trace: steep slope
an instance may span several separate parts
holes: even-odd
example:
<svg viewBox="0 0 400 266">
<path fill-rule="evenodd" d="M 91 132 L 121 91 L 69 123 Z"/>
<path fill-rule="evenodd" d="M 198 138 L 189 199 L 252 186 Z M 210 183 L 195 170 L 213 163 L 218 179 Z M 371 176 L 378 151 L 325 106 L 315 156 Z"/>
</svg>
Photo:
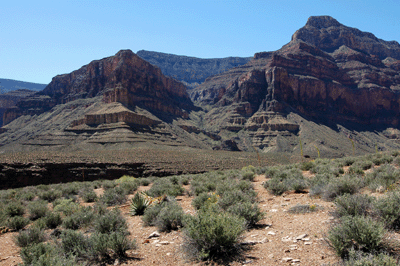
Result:
<svg viewBox="0 0 400 266">
<path fill-rule="evenodd" d="M 206 78 L 227 71 L 225 70 L 245 64 L 252 59 L 249 57 L 234 57 L 220 58 L 206 59 L 162 53 L 143 50 L 137 52 L 138 56 L 154 65 L 158 66 L 162 71 L 164 75 L 174 78 L 185 83 L 189 86 L 195 86 L 205 81 Z"/>
<path fill-rule="evenodd" d="M 28 82 L 21 81 L 9 79 L 4 79 L 0 78 L 0 93 L 5 93 L 10 91 L 19 90 L 26 90 L 39 91 L 43 90 L 46 86 L 46 84 L 43 84 Z"/>
<path fill-rule="evenodd" d="M 95 149 L 110 145 L 118 148 L 120 144 L 129 143 L 135 145 L 142 143 L 207 147 L 179 127 L 170 123 L 175 120 L 184 120 L 188 117 L 190 112 L 197 109 L 191 101 L 183 84 L 177 81 L 162 75 L 161 70 L 145 61 L 129 50 L 121 50 L 114 56 L 94 61 L 71 73 L 54 77 L 51 83 L 42 91 L 20 101 L 15 108 L 7 109 L 4 115 L 4 120 L 3 133 L 0 137 L 0 143 L 3 149 L 39 149 L 52 147 L 69 148 Z"/>
<path fill-rule="evenodd" d="M 204 117 L 204 127 L 219 131 L 228 136 L 232 132 L 237 132 L 244 150 L 256 148 L 266 151 L 276 150 L 285 151 L 292 151 L 299 148 L 299 137 L 307 139 L 305 148 L 314 150 L 315 140 L 319 140 L 318 146 L 330 153 L 343 154 L 343 145 L 349 145 L 351 135 L 366 131 L 363 141 L 358 142 L 359 150 L 371 151 L 377 142 L 382 150 L 399 145 L 380 134 L 371 132 L 399 127 L 400 101 L 400 82 L 399 63 L 400 45 L 396 42 L 387 42 L 379 39 L 370 33 L 365 33 L 353 28 L 347 27 L 327 16 L 309 18 L 306 25 L 293 35 L 291 42 L 274 52 L 259 53 L 247 64 L 208 79 L 190 94 L 194 101 L 210 110 Z M 310 132 L 321 132 L 317 135 L 310 135 Z M 389 132 L 397 132 L 395 128 Z"/>
<path fill-rule="evenodd" d="M 3 123 L 3 115 L 6 110 L 13 107 L 22 99 L 29 96 L 34 95 L 35 91 L 24 89 L 17 89 L 15 90 L 11 90 L 5 93 L 0 94 L 0 125 L 4 124 Z"/>
</svg>

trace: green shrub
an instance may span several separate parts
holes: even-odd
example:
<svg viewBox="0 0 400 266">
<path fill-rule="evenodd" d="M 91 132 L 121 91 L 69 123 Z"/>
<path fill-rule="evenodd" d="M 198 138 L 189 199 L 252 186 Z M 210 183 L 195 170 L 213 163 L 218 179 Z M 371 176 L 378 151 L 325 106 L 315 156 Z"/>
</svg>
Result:
<svg viewBox="0 0 400 266">
<path fill-rule="evenodd" d="M 112 189 L 110 188 L 115 188 L 117 184 L 116 182 L 109 180 L 103 180 L 102 184 L 102 188 L 105 190 Z"/>
<path fill-rule="evenodd" d="M 37 201 L 30 202 L 27 207 L 29 212 L 29 217 L 31 220 L 35 220 L 45 216 L 49 210 L 47 206 L 48 203 L 45 201 L 41 200 L 37 200 Z"/>
<path fill-rule="evenodd" d="M 20 230 L 24 228 L 24 227 L 30 223 L 29 219 L 21 216 L 13 216 L 15 217 L 8 218 L 6 221 L 6 226 L 12 230 Z"/>
<path fill-rule="evenodd" d="M 136 191 L 139 186 L 139 182 L 136 180 L 132 180 L 134 181 L 125 181 L 120 183 L 119 187 L 124 190 L 124 193 L 127 194 L 131 194 Z"/>
<path fill-rule="evenodd" d="M 17 246 L 21 247 L 25 247 L 29 245 L 35 244 L 46 241 L 46 237 L 44 231 L 36 227 L 32 227 L 25 231 L 20 231 L 14 240 Z"/>
<path fill-rule="evenodd" d="M 400 179 L 400 171 L 391 165 L 385 164 L 380 167 L 373 170 L 373 172 L 367 174 L 365 178 L 369 188 L 373 191 L 375 192 L 377 188 L 381 187 L 385 190 L 391 185 L 393 184 Z"/>
<path fill-rule="evenodd" d="M 23 216 L 25 212 L 25 207 L 20 203 L 22 202 L 17 201 L 13 201 L 11 202 L 5 206 L 4 210 L 6 215 L 11 216 L 9 217 L 19 216 Z"/>
<path fill-rule="evenodd" d="M 261 220 L 265 217 L 265 213 L 261 211 L 256 203 L 252 203 L 247 201 L 245 202 L 239 202 L 235 204 L 230 206 L 227 208 L 227 212 L 228 212 L 234 215 L 245 219 L 247 227 L 253 227 Z"/>
<path fill-rule="evenodd" d="M 119 231 L 124 233 L 127 229 L 126 221 L 125 220 L 118 209 L 114 209 L 111 211 L 109 211 L 96 219 L 94 226 L 95 231 L 101 233 L 109 233 Z"/>
<path fill-rule="evenodd" d="M 141 193 L 136 193 L 132 199 L 130 205 L 130 211 L 131 215 L 143 215 L 145 210 L 149 207 L 150 203 Z"/>
<path fill-rule="evenodd" d="M 46 227 L 47 228 L 54 229 L 62 223 L 62 218 L 60 214 L 61 213 L 54 212 L 50 212 L 44 217 L 43 217 Z"/>
<path fill-rule="evenodd" d="M 79 204 L 73 201 L 73 199 L 60 199 L 53 202 L 53 210 L 56 212 L 62 212 L 65 216 L 69 216 L 71 215 L 79 210 L 80 206 Z"/>
<path fill-rule="evenodd" d="M 331 229 L 328 233 L 328 239 L 338 255 L 344 258 L 348 256 L 351 249 L 358 250 L 369 253 L 373 253 L 381 251 L 383 238 L 386 232 L 383 223 L 378 222 L 373 220 L 369 217 L 359 216 L 346 216 L 341 219 L 341 223 Z"/>
<path fill-rule="evenodd" d="M 290 188 L 288 183 L 280 180 L 276 178 L 274 178 L 264 182 L 264 187 L 271 193 L 278 196 L 289 190 Z"/>
<path fill-rule="evenodd" d="M 172 177 L 172 179 L 165 178 L 161 178 L 159 179 L 158 179 L 154 182 L 152 187 L 148 190 L 148 195 L 152 196 L 153 197 L 157 197 L 165 195 L 174 197 L 180 195 L 182 195 L 184 191 L 183 187 L 180 185 L 178 181 L 177 180 L 175 184 Z"/>
<path fill-rule="evenodd" d="M 256 199 L 254 194 L 246 193 L 247 192 L 242 190 L 236 189 L 225 192 L 225 193 L 220 196 L 217 202 L 218 206 L 220 206 L 223 210 L 227 210 L 229 207 L 239 203 L 252 202 L 254 202 Z"/>
<path fill-rule="evenodd" d="M 109 256 L 109 234 L 104 234 L 96 232 L 93 232 L 88 240 L 88 246 L 90 247 L 88 251 L 88 255 L 92 260 L 97 261 L 101 261 L 107 259 Z"/>
<path fill-rule="evenodd" d="M 349 258 L 344 262 L 344 266 L 396 266 L 398 265 L 397 260 L 393 258 L 386 254 L 371 254 L 365 253 L 358 251 L 351 250 L 349 253 Z"/>
<path fill-rule="evenodd" d="M 127 238 L 125 233 L 119 231 L 115 231 L 110 234 L 108 239 L 109 247 L 118 258 L 122 258 L 126 256 L 126 251 L 132 249 L 136 249 L 136 243 L 135 241 L 131 241 Z"/>
<path fill-rule="evenodd" d="M 85 188 L 80 192 L 80 196 L 83 200 L 85 202 L 96 202 L 98 198 L 96 193 L 95 193 L 93 189 L 89 188 Z"/>
<path fill-rule="evenodd" d="M 57 199 L 62 197 L 62 191 L 53 189 L 49 189 L 51 190 L 42 191 L 39 195 L 39 198 L 46 201 L 51 202 L 52 202 Z"/>
<path fill-rule="evenodd" d="M 70 197 L 74 195 L 78 195 L 80 190 L 82 186 L 82 184 L 77 182 L 70 182 L 72 183 L 68 183 L 60 185 L 60 189 L 63 197 Z"/>
<path fill-rule="evenodd" d="M 155 219 L 154 224 L 158 229 L 161 233 L 166 231 L 168 232 L 172 230 L 178 230 L 178 228 L 182 226 L 182 222 L 184 214 L 182 207 L 175 201 L 170 201 L 172 202 L 164 202 L 161 204 L 161 208 Z"/>
<path fill-rule="evenodd" d="M 141 186 L 148 186 L 151 182 L 149 178 L 141 178 L 139 181 Z"/>
<path fill-rule="evenodd" d="M 312 169 L 315 165 L 313 161 L 309 161 L 307 162 L 303 162 L 300 167 L 301 170 L 304 171 L 308 171 Z"/>
<path fill-rule="evenodd" d="M 375 209 L 379 218 L 382 219 L 387 227 L 395 229 L 399 229 L 400 227 L 400 192 L 390 192 L 392 193 L 387 193 L 386 197 L 383 197 L 376 200 L 375 205 Z"/>
<path fill-rule="evenodd" d="M 84 257 L 89 251 L 88 238 L 81 233 L 82 232 L 67 229 L 63 231 L 60 237 L 61 241 L 60 245 L 62 250 L 63 250 L 63 253 L 67 255 L 67 257 L 72 255 L 73 256 Z"/>
<path fill-rule="evenodd" d="M 65 217 L 62 223 L 63 227 L 67 229 L 69 229 L 76 230 L 80 228 L 84 228 L 89 226 L 92 224 L 96 217 L 92 207 L 80 207 L 78 211 L 75 212 L 69 216 Z"/>
<path fill-rule="evenodd" d="M 162 204 L 157 204 L 145 209 L 142 219 L 143 221 L 146 226 L 155 226 L 155 223 L 156 219 L 162 208 L 163 207 Z"/>
<path fill-rule="evenodd" d="M 38 243 L 40 244 L 31 245 L 21 249 L 20 255 L 25 265 L 51 266 L 74 266 L 78 264 L 75 261 L 75 256 L 65 257 L 59 254 L 62 253 L 55 246 L 48 243 Z"/>
<path fill-rule="evenodd" d="M 324 199 L 330 201 L 334 200 L 337 197 L 346 194 L 355 194 L 362 186 L 362 181 L 359 177 L 355 176 L 345 175 L 338 178 L 332 179 L 330 181 L 325 187 L 324 189 L 323 196 Z"/>
<path fill-rule="evenodd" d="M 334 213 L 337 217 L 350 216 L 355 216 L 359 215 L 366 216 L 372 212 L 374 198 L 370 196 L 362 194 L 358 194 L 352 195 L 346 194 L 336 198 L 335 201 L 336 208 Z"/>
<path fill-rule="evenodd" d="M 196 216 L 186 216 L 184 223 L 185 233 L 183 246 L 186 253 L 191 257 L 200 260 L 213 259 L 231 259 L 239 255 L 241 250 L 240 245 L 240 239 L 245 230 L 245 220 L 229 213 L 219 211 L 219 209 L 215 209 L 211 207 L 202 209 L 198 212 Z"/>
<path fill-rule="evenodd" d="M 243 180 L 254 181 L 255 175 L 256 174 L 252 171 L 242 171 L 241 175 Z"/>
<path fill-rule="evenodd" d="M 209 201 L 213 203 L 215 203 L 219 200 L 218 199 L 220 196 L 215 193 L 212 193 L 204 192 L 202 193 L 201 193 L 196 197 L 192 200 L 192 206 L 196 209 L 198 210 L 208 203 L 206 202 Z"/>
<path fill-rule="evenodd" d="M 126 199 L 126 195 L 125 192 L 122 188 L 116 187 L 115 188 L 111 188 L 107 190 L 104 191 L 104 193 L 100 199 L 100 201 L 101 201 L 108 206 L 113 206 L 125 203 Z"/>
</svg>

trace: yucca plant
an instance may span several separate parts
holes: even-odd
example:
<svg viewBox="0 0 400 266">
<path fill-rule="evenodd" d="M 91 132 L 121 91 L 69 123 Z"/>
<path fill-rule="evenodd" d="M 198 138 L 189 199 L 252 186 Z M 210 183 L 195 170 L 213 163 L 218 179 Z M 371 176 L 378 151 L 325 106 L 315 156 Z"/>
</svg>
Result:
<svg viewBox="0 0 400 266">
<path fill-rule="evenodd" d="M 130 206 L 131 212 L 130 210 L 131 215 L 143 215 L 146 208 L 150 205 L 150 201 L 143 195 L 140 193 L 136 193 L 134 197 L 132 198 Z"/>
</svg>

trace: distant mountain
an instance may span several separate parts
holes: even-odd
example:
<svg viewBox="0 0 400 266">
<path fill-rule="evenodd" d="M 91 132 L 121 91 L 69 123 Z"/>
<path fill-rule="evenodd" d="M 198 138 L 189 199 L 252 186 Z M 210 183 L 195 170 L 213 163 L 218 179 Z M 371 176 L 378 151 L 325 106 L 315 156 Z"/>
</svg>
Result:
<svg viewBox="0 0 400 266">
<path fill-rule="evenodd" d="M 1 79 L 0 77 L 0 94 L 5 93 L 11 91 L 22 89 L 23 90 L 28 90 L 39 91 L 43 90 L 46 86 L 46 84 L 43 84 L 28 82 L 21 81 L 9 79 Z"/>
<path fill-rule="evenodd" d="M 229 69 L 246 64 L 253 57 L 229 57 L 223 58 L 205 59 L 164 53 L 141 50 L 137 52 L 138 56 L 154 65 L 159 67 L 164 75 L 172 77 L 189 85 L 194 86 L 203 82 L 209 77 L 223 72 Z"/>
</svg>

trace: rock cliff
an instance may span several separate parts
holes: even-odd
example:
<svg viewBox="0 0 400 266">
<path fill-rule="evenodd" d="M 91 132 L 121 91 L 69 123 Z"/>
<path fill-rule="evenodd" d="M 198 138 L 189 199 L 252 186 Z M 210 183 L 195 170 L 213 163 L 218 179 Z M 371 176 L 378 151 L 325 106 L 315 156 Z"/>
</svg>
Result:
<svg viewBox="0 0 400 266">
<path fill-rule="evenodd" d="M 378 39 L 372 34 L 345 26 L 329 16 L 309 17 L 305 26 L 295 32 L 290 42 L 277 51 L 257 53 L 251 61 L 244 65 L 208 79 L 190 94 L 192 99 L 201 106 L 209 106 L 210 111 L 205 115 L 206 126 L 215 130 L 226 130 L 241 133 L 251 138 L 246 147 L 252 146 L 266 151 L 277 147 L 276 139 L 283 136 L 292 147 L 296 147 L 302 126 L 291 114 L 299 115 L 308 120 L 318 121 L 333 128 L 338 124 L 349 125 L 351 130 L 358 126 L 368 130 L 399 126 L 400 104 L 400 78 L 399 67 L 400 45 L 394 41 L 389 42 Z"/>
</svg>

